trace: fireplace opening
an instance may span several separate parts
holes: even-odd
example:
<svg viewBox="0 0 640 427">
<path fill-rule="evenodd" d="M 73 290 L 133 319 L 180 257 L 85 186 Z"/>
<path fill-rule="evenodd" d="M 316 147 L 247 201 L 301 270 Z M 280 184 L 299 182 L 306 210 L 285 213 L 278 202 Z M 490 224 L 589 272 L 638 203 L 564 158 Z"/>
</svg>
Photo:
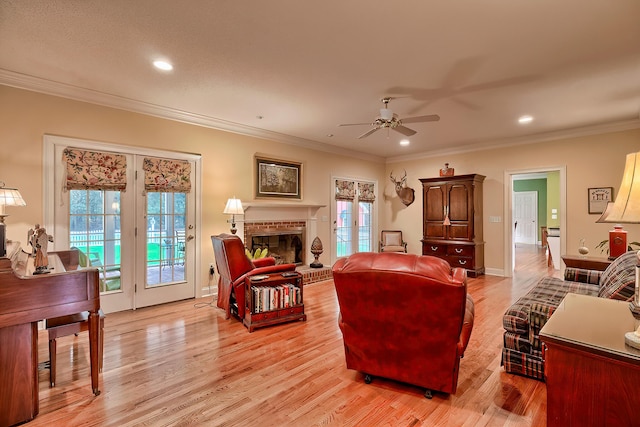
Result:
<svg viewBox="0 0 640 427">
<path fill-rule="evenodd" d="M 268 255 L 275 258 L 277 264 L 286 264 L 291 263 L 301 265 L 304 263 L 304 236 L 302 231 L 296 231 L 286 230 L 282 231 L 272 230 L 267 233 L 258 233 L 248 236 L 247 242 L 251 242 L 249 250 L 254 253 L 256 249 L 261 249 L 268 248 Z"/>
</svg>

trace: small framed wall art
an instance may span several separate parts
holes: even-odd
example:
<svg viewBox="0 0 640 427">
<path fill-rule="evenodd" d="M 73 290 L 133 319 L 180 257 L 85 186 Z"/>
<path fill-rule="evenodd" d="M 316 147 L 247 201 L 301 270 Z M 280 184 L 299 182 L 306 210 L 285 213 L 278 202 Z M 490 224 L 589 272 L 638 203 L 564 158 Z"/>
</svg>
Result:
<svg viewBox="0 0 640 427">
<path fill-rule="evenodd" d="M 255 184 L 256 198 L 265 198 L 302 199 L 302 163 L 297 162 L 274 159 L 255 155 Z"/>
<path fill-rule="evenodd" d="M 613 201 L 613 187 L 600 187 L 596 188 L 588 188 L 588 214 L 602 214 L 605 210 L 608 203 Z"/>
</svg>

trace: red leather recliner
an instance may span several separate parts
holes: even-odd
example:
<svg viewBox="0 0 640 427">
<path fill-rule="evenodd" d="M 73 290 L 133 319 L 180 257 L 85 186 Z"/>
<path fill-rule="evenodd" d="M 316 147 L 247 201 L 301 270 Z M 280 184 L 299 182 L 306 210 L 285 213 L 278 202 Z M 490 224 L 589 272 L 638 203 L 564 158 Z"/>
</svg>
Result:
<svg viewBox="0 0 640 427">
<path fill-rule="evenodd" d="M 358 253 L 336 262 L 333 267 L 333 276 L 340 309 L 339 324 L 343 337 L 347 367 L 364 373 L 367 384 L 374 375 L 426 388 L 425 397 L 431 398 L 433 390 L 448 393 L 456 393 L 459 364 L 469 341 L 474 321 L 474 304 L 471 296 L 467 294 L 466 271 L 460 268 L 451 268 L 447 262 L 436 257 L 399 253 Z"/>
<path fill-rule="evenodd" d="M 239 319 L 243 319 L 245 312 L 245 282 L 247 278 L 256 275 L 290 271 L 295 271 L 296 264 L 283 264 L 275 265 L 275 258 L 267 257 L 252 261 L 246 256 L 244 244 L 238 236 L 229 234 L 211 235 L 217 269 L 220 276 L 218 284 L 218 295 L 217 306 L 226 311 L 226 318 L 229 318 L 233 310 Z M 237 313 L 231 308 L 237 301 Z"/>
</svg>

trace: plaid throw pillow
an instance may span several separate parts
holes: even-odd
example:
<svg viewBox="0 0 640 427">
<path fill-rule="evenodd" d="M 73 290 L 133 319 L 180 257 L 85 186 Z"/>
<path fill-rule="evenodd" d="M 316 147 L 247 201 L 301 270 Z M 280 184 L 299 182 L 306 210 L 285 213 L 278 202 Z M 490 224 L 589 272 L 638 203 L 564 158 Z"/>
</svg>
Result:
<svg viewBox="0 0 640 427">
<path fill-rule="evenodd" d="M 620 256 L 613 262 L 608 267 L 601 276 L 600 285 L 599 297 L 628 301 L 633 299 L 635 288 L 635 267 L 638 261 L 637 256 L 635 251 L 630 251 Z"/>
</svg>

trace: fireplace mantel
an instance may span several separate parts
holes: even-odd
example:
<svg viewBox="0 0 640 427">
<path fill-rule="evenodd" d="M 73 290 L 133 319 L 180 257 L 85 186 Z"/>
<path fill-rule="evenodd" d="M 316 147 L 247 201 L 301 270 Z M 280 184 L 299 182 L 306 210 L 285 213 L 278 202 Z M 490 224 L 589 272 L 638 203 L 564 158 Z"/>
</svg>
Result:
<svg viewBox="0 0 640 427">
<path fill-rule="evenodd" d="M 288 209 L 292 208 L 311 209 L 315 209 L 316 211 L 321 208 L 326 207 L 326 205 L 316 204 L 309 204 L 286 202 L 254 202 L 246 203 L 242 203 L 244 209 L 247 210 L 251 208 L 262 209 L 273 209 L 284 208 Z"/>
<path fill-rule="evenodd" d="M 238 235 L 244 238 L 244 224 L 265 221 L 303 221 L 306 225 L 305 230 L 306 254 L 304 260 L 313 259 L 310 249 L 310 244 L 317 235 L 317 216 L 320 209 L 326 207 L 326 205 L 310 203 L 282 202 L 272 201 L 254 201 L 243 203 L 244 215 L 236 216 L 242 218 L 238 221 Z"/>
</svg>

